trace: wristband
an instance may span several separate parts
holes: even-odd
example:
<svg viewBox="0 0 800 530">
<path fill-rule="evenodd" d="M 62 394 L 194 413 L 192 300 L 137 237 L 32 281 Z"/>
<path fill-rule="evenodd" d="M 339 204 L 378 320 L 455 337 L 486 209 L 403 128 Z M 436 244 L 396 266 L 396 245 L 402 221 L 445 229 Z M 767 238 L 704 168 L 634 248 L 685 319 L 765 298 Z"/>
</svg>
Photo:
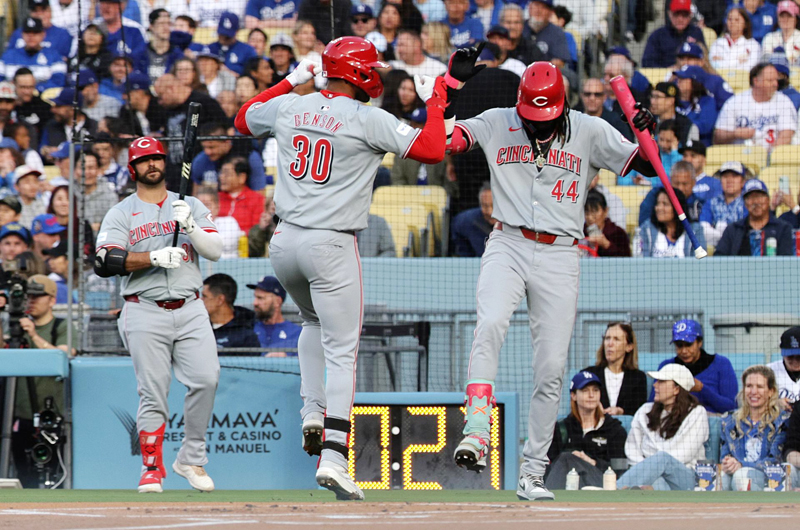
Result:
<svg viewBox="0 0 800 530">
<path fill-rule="evenodd" d="M 450 75 L 449 71 L 444 74 L 444 79 L 447 86 L 456 90 L 460 90 L 466 84 L 456 79 Z"/>
</svg>

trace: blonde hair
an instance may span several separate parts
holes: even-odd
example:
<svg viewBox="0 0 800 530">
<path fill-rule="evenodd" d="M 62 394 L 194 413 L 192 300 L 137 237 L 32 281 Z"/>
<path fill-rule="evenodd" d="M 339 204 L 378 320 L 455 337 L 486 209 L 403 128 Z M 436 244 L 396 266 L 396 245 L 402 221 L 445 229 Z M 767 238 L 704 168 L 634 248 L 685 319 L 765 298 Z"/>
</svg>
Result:
<svg viewBox="0 0 800 530">
<path fill-rule="evenodd" d="M 625 356 L 623 362 L 623 370 L 638 370 L 638 345 L 635 333 L 630 323 L 624 322 L 613 322 L 608 324 L 605 332 L 614 327 L 620 327 L 625 335 L 627 344 L 634 346 L 630 352 L 625 351 Z M 609 366 L 605 356 L 604 339 L 596 352 L 596 366 L 603 367 Z"/>
<path fill-rule="evenodd" d="M 753 426 L 750 420 L 751 409 L 749 403 L 744 396 L 746 383 L 747 378 L 751 375 L 761 375 L 767 380 L 767 388 L 774 391 L 770 397 L 765 410 L 758 427 L 758 432 L 762 433 L 767 425 L 769 430 L 767 437 L 770 441 L 776 434 L 776 429 L 775 422 L 780 416 L 782 411 L 779 400 L 779 394 L 775 375 L 772 369 L 764 365 L 755 365 L 746 369 L 742 375 L 742 388 L 737 395 L 737 400 L 739 407 L 733 414 L 736 430 L 739 435 L 744 436 L 743 423 L 751 428 Z"/>
<path fill-rule="evenodd" d="M 426 54 L 440 59 L 446 62 L 452 52 L 452 46 L 450 40 L 451 34 L 449 26 L 441 22 L 430 22 L 423 25 L 422 29 L 422 33 L 426 33 L 429 39 L 429 49 L 423 50 Z"/>
</svg>

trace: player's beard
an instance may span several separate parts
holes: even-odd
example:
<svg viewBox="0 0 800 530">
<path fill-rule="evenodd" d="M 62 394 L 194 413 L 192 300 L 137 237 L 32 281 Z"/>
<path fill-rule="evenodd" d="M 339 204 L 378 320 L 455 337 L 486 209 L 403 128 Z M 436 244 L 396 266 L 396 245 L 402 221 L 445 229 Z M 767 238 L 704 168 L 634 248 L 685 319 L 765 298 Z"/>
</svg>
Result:
<svg viewBox="0 0 800 530">
<path fill-rule="evenodd" d="M 165 177 L 165 172 L 159 168 L 153 167 L 147 170 L 144 174 L 137 174 L 137 181 L 147 186 L 156 186 L 160 184 L 164 181 Z"/>
<path fill-rule="evenodd" d="M 528 136 L 540 140 L 544 140 L 550 137 L 556 129 L 560 122 L 561 116 L 558 117 L 558 118 L 546 121 L 534 121 L 522 119 L 522 121 Z"/>
<path fill-rule="evenodd" d="M 276 307 L 272 306 L 265 310 L 254 310 L 254 312 L 256 319 L 263 322 L 267 322 L 271 320 L 275 313 L 275 308 Z"/>
</svg>

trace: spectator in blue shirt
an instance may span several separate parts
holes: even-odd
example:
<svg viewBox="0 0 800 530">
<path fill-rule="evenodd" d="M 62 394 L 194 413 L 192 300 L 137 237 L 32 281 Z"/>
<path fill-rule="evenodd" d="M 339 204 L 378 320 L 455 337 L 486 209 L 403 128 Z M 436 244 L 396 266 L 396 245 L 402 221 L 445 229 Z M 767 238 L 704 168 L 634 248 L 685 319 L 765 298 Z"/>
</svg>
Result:
<svg viewBox="0 0 800 530">
<path fill-rule="evenodd" d="M 677 61 L 676 65 L 679 69 L 686 65 L 702 67 L 705 72 L 704 81 L 703 83 L 708 93 L 712 95 L 715 101 L 717 111 L 719 111 L 727 100 L 734 95 L 733 90 L 729 84 L 720 76 L 706 70 L 706 65 L 704 60 L 705 54 L 704 48 L 694 42 L 686 42 L 682 44 L 676 56 Z"/>
<path fill-rule="evenodd" d="M 247 288 L 254 289 L 254 308 L 256 320 L 254 330 L 259 339 L 262 348 L 277 348 L 296 349 L 302 327 L 289 321 L 285 321 L 282 314 L 282 306 L 286 298 L 286 291 L 276 277 L 266 276 L 256 284 L 247 284 Z M 274 351 L 265 354 L 266 357 L 278 357 L 297 356 L 297 352 Z"/>
<path fill-rule="evenodd" d="M 760 44 L 765 36 L 772 31 L 778 19 L 776 4 L 759 0 L 755 0 L 755 2 L 742 2 L 742 6 L 746 9 L 752 24 L 752 37 Z M 749 10 L 752 6 L 757 6 L 753 12 Z"/>
<path fill-rule="evenodd" d="M 493 209 L 492 191 L 488 181 L 480 189 L 478 197 L 480 206 L 460 212 L 453 220 L 451 227 L 451 235 L 454 255 L 458 257 L 479 257 L 483 255 L 487 239 L 492 231 L 495 221 L 492 217 Z"/>
<path fill-rule="evenodd" d="M 223 58 L 225 67 L 238 76 L 243 73 L 245 63 L 251 58 L 257 56 L 256 51 L 250 46 L 236 39 L 236 35 L 239 29 L 239 19 L 234 13 L 228 12 L 222 12 L 218 26 L 218 41 L 209 45 L 211 52 L 221 56 Z"/>
<path fill-rule="evenodd" d="M 724 163 L 718 172 L 722 190 L 722 194 L 714 197 L 707 201 L 700 214 L 700 219 L 708 244 L 715 246 L 728 225 L 742 219 L 748 215 L 741 193 L 745 182 L 745 167 L 739 162 L 733 161 Z"/>
<path fill-rule="evenodd" d="M 690 392 L 709 413 L 723 413 L 735 410 L 738 387 L 736 375 L 730 361 L 724 356 L 717 354 L 707 354 L 703 348 L 703 332 L 702 327 L 696 320 L 684 319 L 676 322 L 673 326 L 671 343 L 675 343 L 676 357 L 660 362 L 659 370 L 666 365 L 674 363 L 684 366 L 689 369 L 696 381 Z M 652 390 L 649 401 L 653 400 Z"/>
<path fill-rule="evenodd" d="M 796 110 L 800 110 L 800 94 L 790 83 L 790 69 L 788 60 L 784 53 L 773 53 L 768 56 L 768 62 L 774 66 L 778 73 L 778 90 L 789 98 L 794 105 Z"/>
<path fill-rule="evenodd" d="M 203 151 L 194 158 L 191 173 L 191 179 L 195 187 L 210 186 L 217 188 L 219 183 L 219 173 L 224 158 L 238 156 L 247 159 L 251 169 L 251 173 L 246 185 L 252 190 L 259 191 L 267 185 L 267 177 L 264 170 L 264 164 L 258 152 L 254 150 L 252 142 L 236 142 L 236 146 L 231 140 L 206 140 L 201 142 Z M 211 122 L 200 126 L 197 136 L 223 136 L 233 132 L 223 123 Z"/>
<path fill-rule="evenodd" d="M 484 40 L 484 29 L 482 23 L 477 19 L 467 17 L 466 15 L 469 9 L 469 0 L 444 0 L 445 8 L 447 12 L 447 17 L 442 21 L 450 27 L 450 39 L 451 43 L 454 48 L 460 48 L 474 45 L 478 42 Z"/>
<path fill-rule="evenodd" d="M 147 72 L 149 61 L 147 50 L 147 40 L 144 34 L 144 28 L 136 21 L 121 17 L 120 0 L 99 0 L 99 8 L 101 19 L 98 24 L 106 33 L 107 38 L 106 45 L 110 52 L 131 57 L 133 61 L 134 69 L 143 72 Z"/>
<path fill-rule="evenodd" d="M 634 68 L 632 77 L 630 82 L 630 86 L 632 90 L 644 95 L 648 94 L 652 90 L 652 86 L 649 80 L 642 73 L 635 69 L 637 65 L 636 61 L 634 61 L 628 48 L 624 46 L 616 46 L 611 48 L 610 48 L 606 54 L 607 60 L 609 59 L 614 55 L 620 55 L 629 61 Z M 571 34 L 567 33 L 568 38 Z"/>
<path fill-rule="evenodd" d="M 22 67 L 27 67 L 33 74 L 37 83 L 37 89 L 41 92 L 47 88 L 65 85 L 66 63 L 59 53 L 51 48 L 46 48 L 42 46 L 45 35 L 43 26 L 40 19 L 30 17 L 25 20 L 22 29 L 22 39 L 25 47 L 19 48 L 9 47 L 3 54 L 0 60 L 0 75 L 7 80 L 12 80 L 17 70 Z"/>
<path fill-rule="evenodd" d="M 708 94 L 704 85 L 705 79 L 705 72 L 701 67 L 686 65 L 679 70 L 672 72 L 677 79 L 679 98 L 676 111 L 680 114 L 689 118 L 699 131 L 701 141 L 708 145 L 712 144 L 714 131 L 718 113 L 714 98 Z"/>
<path fill-rule="evenodd" d="M 692 22 L 691 7 L 691 0 L 671 0 L 668 17 L 670 22 L 652 32 L 648 38 L 642 57 L 642 66 L 648 68 L 654 67 L 659 68 L 671 68 L 675 63 L 677 51 L 684 42 L 697 42 L 705 44 L 702 30 Z"/>
<path fill-rule="evenodd" d="M 73 54 L 73 39 L 69 32 L 64 28 L 52 25 L 52 11 L 48 0 L 30 0 L 28 4 L 30 10 L 29 17 L 41 20 L 45 33 L 44 40 L 41 47 L 50 49 L 58 54 L 59 57 L 66 58 Z M 25 44 L 22 38 L 22 28 L 17 28 L 12 34 L 9 40 L 8 48 L 24 48 Z"/>
<path fill-rule="evenodd" d="M 550 22 L 553 11 L 553 0 L 532 0 L 528 5 L 528 12 L 530 16 L 523 32 L 523 37 L 529 40 L 544 56 L 546 60 L 561 68 L 569 64 L 570 54 L 566 36 L 564 30 Z"/>
<path fill-rule="evenodd" d="M 220 353 L 220 355 L 260 355 L 255 349 L 260 348 L 260 342 L 254 330 L 255 316 L 252 310 L 235 305 L 238 289 L 236 281 L 227 274 L 217 273 L 208 277 L 203 281 L 202 300 L 208 312 L 218 348 L 254 348 L 253 353 Z"/>
<path fill-rule="evenodd" d="M 109 66 L 110 77 L 102 79 L 100 82 L 99 93 L 103 95 L 110 96 L 116 99 L 121 103 L 123 102 L 123 95 L 126 91 L 126 79 L 128 75 L 134 71 L 134 59 L 130 56 L 126 54 L 114 53 Z"/>
<path fill-rule="evenodd" d="M 260 28 L 289 28 L 294 26 L 294 23 L 297 18 L 297 12 L 300 0 L 248 0 L 245 12 L 245 28 L 249 29 Z"/>
</svg>

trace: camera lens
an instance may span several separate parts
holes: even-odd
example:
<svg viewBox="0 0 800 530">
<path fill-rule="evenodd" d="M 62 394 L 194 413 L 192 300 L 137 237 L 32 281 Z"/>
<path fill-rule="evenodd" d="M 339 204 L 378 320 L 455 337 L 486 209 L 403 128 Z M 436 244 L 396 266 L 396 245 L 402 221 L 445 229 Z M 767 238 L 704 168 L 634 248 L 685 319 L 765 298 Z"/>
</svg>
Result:
<svg viewBox="0 0 800 530">
<path fill-rule="evenodd" d="M 46 464 L 50 462 L 53 456 L 52 448 L 45 444 L 41 443 L 37 443 L 30 450 L 32 459 L 37 463 Z"/>
<path fill-rule="evenodd" d="M 45 410 L 40 413 L 39 418 L 39 424 L 41 428 L 46 429 L 51 429 L 55 427 L 56 422 L 57 418 L 55 412 L 51 410 Z"/>
</svg>

